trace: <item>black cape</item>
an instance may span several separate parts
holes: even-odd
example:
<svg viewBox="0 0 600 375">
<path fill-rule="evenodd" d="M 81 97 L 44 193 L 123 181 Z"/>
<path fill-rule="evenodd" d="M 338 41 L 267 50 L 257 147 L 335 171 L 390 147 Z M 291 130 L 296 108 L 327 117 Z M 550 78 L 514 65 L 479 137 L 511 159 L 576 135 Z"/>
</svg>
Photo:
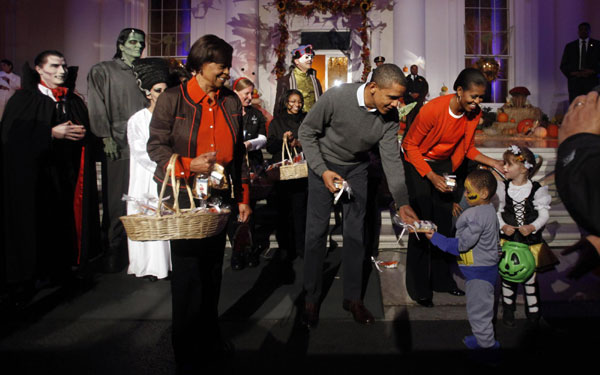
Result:
<svg viewBox="0 0 600 375">
<path fill-rule="evenodd" d="M 99 210 L 94 157 L 97 151 L 98 141 L 90 131 L 88 113 L 85 104 L 71 86 L 63 103 L 65 111 L 57 111 L 57 103 L 40 92 L 37 86 L 40 77 L 27 66 L 23 88 L 15 93 L 8 102 L 1 121 L 0 168 L 2 179 L 0 184 L 1 242 L 0 260 L 2 268 L 0 276 L 8 283 L 24 282 L 39 279 L 61 279 L 73 269 L 80 273 L 85 273 L 89 260 L 100 254 Z M 51 128 L 67 120 L 86 126 L 86 137 L 80 141 L 52 139 Z M 70 81 L 74 82 L 76 74 L 70 70 Z"/>
</svg>

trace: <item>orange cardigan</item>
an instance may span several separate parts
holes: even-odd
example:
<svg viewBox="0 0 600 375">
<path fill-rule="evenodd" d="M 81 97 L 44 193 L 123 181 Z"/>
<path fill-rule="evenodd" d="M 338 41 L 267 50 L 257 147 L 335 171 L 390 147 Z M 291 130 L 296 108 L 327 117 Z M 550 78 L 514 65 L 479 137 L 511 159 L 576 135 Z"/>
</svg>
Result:
<svg viewBox="0 0 600 375">
<path fill-rule="evenodd" d="M 443 134 L 454 121 L 448 121 L 453 119 L 449 113 L 450 101 L 455 94 L 449 94 L 432 100 L 422 107 L 420 111 L 402 142 L 405 159 L 411 163 L 417 170 L 420 175 L 424 176 L 432 170 L 428 163 L 425 160 L 423 156 L 439 142 Z M 458 121 L 465 121 L 465 133 L 463 138 L 459 142 L 451 156 L 452 166 L 453 171 L 457 169 L 463 161 L 465 156 L 472 160 L 481 153 L 474 147 L 474 135 L 481 116 L 481 112 L 469 121 L 465 115 Z"/>
</svg>

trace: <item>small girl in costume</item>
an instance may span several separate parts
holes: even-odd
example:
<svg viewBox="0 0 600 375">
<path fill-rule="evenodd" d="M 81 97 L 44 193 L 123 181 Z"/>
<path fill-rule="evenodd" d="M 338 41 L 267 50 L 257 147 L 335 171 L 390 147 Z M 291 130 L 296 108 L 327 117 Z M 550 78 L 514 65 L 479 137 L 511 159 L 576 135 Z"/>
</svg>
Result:
<svg viewBox="0 0 600 375">
<path fill-rule="evenodd" d="M 502 240 L 514 241 L 527 244 L 536 260 L 537 271 L 541 270 L 541 266 L 553 266 L 555 260 L 546 260 L 553 256 L 543 244 L 542 234 L 544 227 L 548 220 L 551 198 L 547 187 L 531 180 L 532 176 L 538 171 L 542 163 L 542 159 L 540 156 L 537 163 L 534 155 L 528 148 L 511 145 L 504 153 L 503 158 L 505 163 L 503 170 L 507 181 L 498 185 L 497 194 L 499 202 L 497 215 L 500 223 Z M 531 277 L 524 282 L 526 310 L 526 315 L 530 322 L 537 324 L 540 318 L 539 289 L 535 272 Z M 514 327 L 514 313 L 516 309 L 516 300 L 518 284 L 502 278 L 503 314 L 503 324 Z"/>
</svg>

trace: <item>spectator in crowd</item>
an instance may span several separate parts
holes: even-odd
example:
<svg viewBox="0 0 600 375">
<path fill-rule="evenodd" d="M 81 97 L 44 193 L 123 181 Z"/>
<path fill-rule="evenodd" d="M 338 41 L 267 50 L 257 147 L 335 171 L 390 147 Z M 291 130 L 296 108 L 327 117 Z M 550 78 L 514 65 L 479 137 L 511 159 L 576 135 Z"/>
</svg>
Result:
<svg viewBox="0 0 600 375">
<path fill-rule="evenodd" d="M 13 63 L 5 58 L 0 61 L 0 119 L 1 119 L 6 105 L 9 99 L 15 92 L 15 91 L 21 87 L 21 78 L 13 72 Z"/>
<path fill-rule="evenodd" d="M 211 195 L 220 197 L 226 203 L 237 204 L 240 222 L 247 222 L 251 213 L 249 194 L 249 178 L 247 166 L 244 159 L 246 152 L 244 144 L 242 120 L 242 105 L 237 94 L 224 86 L 229 79 L 233 49 L 228 43 L 214 35 L 204 35 L 192 45 L 186 64 L 187 69 L 194 73 L 194 77 L 182 85 L 165 91 L 159 98 L 150 123 L 150 136 L 147 148 L 150 158 L 158 164 L 154 176 L 161 181 L 165 178 L 166 167 L 173 153 L 180 155 L 175 172 L 181 178 L 192 179 L 198 176 L 208 176 L 217 162 L 232 179 L 227 190 L 212 189 Z M 226 234 L 224 230 L 213 236 L 201 239 L 171 240 L 172 273 L 171 278 L 173 332 L 172 337 L 177 373 L 185 374 L 206 372 L 211 373 L 221 372 L 227 351 L 221 337 L 218 320 L 218 308 Z M 179 203 L 185 207 L 191 203 L 184 187 L 179 194 Z M 235 200 L 232 200 L 232 187 Z"/>
<path fill-rule="evenodd" d="M 302 45 L 292 51 L 292 65 L 288 73 L 277 80 L 275 104 L 273 114 L 276 115 L 286 106 L 281 102 L 284 95 L 289 89 L 296 89 L 302 93 L 304 100 L 303 112 L 308 112 L 323 93 L 321 84 L 316 75 L 316 71 L 312 68 L 313 60 L 315 55 L 311 44 L 307 45 Z"/>
<path fill-rule="evenodd" d="M 571 103 L 577 96 L 586 94 L 594 87 L 599 84 L 598 76 L 600 73 L 600 41 L 590 38 L 591 26 L 588 22 L 584 22 L 578 25 L 578 39 L 567 44 L 564 49 L 560 65 L 560 70 L 564 74 L 568 81 L 569 102 Z"/>
<path fill-rule="evenodd" d="M 128 196 L 142 201 L 128 201 L 127 206 L 128 215 L 136 214 L 143 210 L 137 202 L 157 206 L 158 198 L 158 187 L 153 178 L 156 165 L 149 157 L 147 151 L 147 144 L 149 136 L 149 126 L 158 98 L 167 87 L 169 79 L 169 71 L 166 61 L 160 58 L 147 58 L 134 61 L 134 72 L 140 88 L 148 100 L 148 106 L 134 114 L 129 120 L 127 126 L 127 136 L 130 153 L 130 177 L 128 189 Z M 128 238 L 128 249 L 129 259 L 128 274 L 133 274 L 138 277 L 143 277 L 151 281 L 166 278 L 171 270 L 170 250 L 169 241 L 133 241 Z"/>
<path fill-rule="evenodd" d="M 431 101 L 422 108 L 403 140 L 402 147 L 404 152 L 406 181 L 410 198 L 410 204 L 420 219 L 433 221 L 437 226 L 440 234 L 451 237 L 453 202 L 453 186 L 447 182 L 443 174 L 452 174 L 461 164 L 465 157 L 501 170 L 504 162 L 484 156 L 474 145 L 474 134 L 482 113 L 479 105 L 483 99 L 486 87 L 486 79 L 480 71 L 472 68 L 466 68 L 459 74 L 454 84 L 455 94 L 442 96 Z M 449 268 L 457 259 L 432 246 L 428 240 L 411 234 L 409 238 L 407 258 L 406 283 L 409 296 L 418 303 L 427 307 L 433 307 L 433 291 L 449 293 L 458 296 L 463 296 L 464 292 L 458 288 Z"/>
<path fill-rule="evenodd" d="M 396 107 L 405 90 L 406 80 L 400 68 L 392 64 L 384 64 L 375 70 L 372 81 L 368 83 L 345 84 L 327 91 L 303 121 L 299 131 L 299 138 L 309 166 L 306 241 L 305 246 L 304 286 L 306 297 L 302 321 L 309 327 L 314 327 L 318 322 L 320 300 L 322 296 L 323 272 L 327 233 L 334 196 L 346 183 L 352 190 L 350 199 L 342 199 L 344 248 L 343 257 L 344 287 L 342 308 L 351 312 L 357 323 L 370 324 L 375 320 L 372 313 L 366 308 L 362 300 L 364 247 L 364 222 L 367 198 L 367 168 L 369 164 L 368 152 L 377 144 L 390 191 L 398 207 L 403 220 L 411 223 L 416 220 L 413 210 L 407 204 L 406 188 L 402 177 L 403 167 L 400 155 L 397 135 L 399 118 Z"/>
<path fill-rule="evenodd" d="M 304 257 L 306 223 L 307 178 L 277 181 L 275 188 L 275 195 L 277 211 L 277 222 L 276 233 L 280 254 L 284 260 L 293 260 L 297 256 Z M 274 118 L 270 125 L 267 143 L 267 151 L 273 155 L 271 159 L 272 163 L 277 163 L 287 156 L 282 154 L 283 143 L 286 142 L 290 150 L 296 149 L 299 154 L 302 150 L 302 146 L 299 140 L 298 130 L 305 116 L 302 111 L 303 101 L 302 94 L 297 90 L 292 89 L 285 93 L 281 104 L 285 107 Z"/>
<path fill-rule="evenodd" d="M 556 166 L 556 183 L 558 192 L 569 213 L 580 227 L 587 233 L 580 241 L 565 251 L 566 254 L 579 250 L 580 256 L 576 265 L 570 273 L 571 277 L 577 278 L 592 270 L 600 265 L 600 198 L 600 176 L 597 172 L 597 167 L 600 162 L 600 98 L 598 93 L 600 85 L 588 94 L 584 96 L 579 96 L 572 102 L 559 130 L 559 145 Z"/>
<path fill-rule="evenodd" d="M 91 276 L 90 260 L 100 254 L 99 212 L 94 155 L 97 141 L 89 131 L 88 113 L 84 102 L 74 91 L 77 67 L 68 68 L 64 57 L 60 51 L 50 50 L 39 53 L 34 61 L 34 70 L 26 64 L 24 70 L 24 87 L 9 100 L 0 126 L 2 134 L 0 168 L 2 173 L 0 210 L 2 217 L 1 242 L 7 282 L 18 300 L 32 295 L 34 288 L 43 285 L 59 285 L 74 276 L 81 279 Z"/>
<path fill-rule="evenodd" d="M 106 243 L 104 272 L 119 272 L 128 264 L 127 237 L 119 217 L 126 215 L 126 205 L 121 196 L 128 192 L 129 174 L 129 146 L 127 140 L 127 122 L 132 115 L 146 106 L 147 100 L 139 88 L 133 70 L 133 62 L 140 58 L 145 46 L 145 34 L 142 30 L 129 28 L 121 30 L 116 43 L 116 52 L 112 60 L 100 62 L 92 67 L 88 75 L 88 99 L 92 133 L 103 140 L 105 157 L 102 161 L 103 235 Z"/>
<path fill-rule="evenodd" d="M 247 153 L 247 163 L 250 170 L 256 174 L 262 170 L 264 161 L 262 153 L 262 149 L 265 145 L 267 140 L 266 135 L 266 120 L 262 113 L 259 109 L 252 105 L 253 94 L 255 86 L 251 80 L 245 77 L 241 77 L 236 80 L 233 85 L 233 90 L 238 96 L 242 103 L 242 119 L 243 125 L 244 143 Z M 256 267 L 259 263 L 259 256 L 254 234 L 254 221 L 252 216 L 248 224 L 240 224 L 235 216 L 236 215 L 232 215 L 228 224 L 228 233 L 233 246 L 231 261 L 231 267 L 234 271 L 242 269 L 246 266 L 251 267 Z M 253 211 L 256 205 L 256 200 L 252 199 L 252 185 L 250 206 Z"/>
</svg>

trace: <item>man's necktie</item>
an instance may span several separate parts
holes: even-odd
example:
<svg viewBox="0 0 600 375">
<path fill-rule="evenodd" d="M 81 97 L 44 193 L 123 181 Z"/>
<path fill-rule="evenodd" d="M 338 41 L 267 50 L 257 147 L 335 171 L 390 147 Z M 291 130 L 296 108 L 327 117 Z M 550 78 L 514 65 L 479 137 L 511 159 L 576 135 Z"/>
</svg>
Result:
<svg viewBox="0 0 600 375">
<path fill-rule="evenodd" d="M 584 40 L 581 41 L 580 57 L 579 66 L 580 70 L 583 70 L 585 67 L 585 61 L 587 49 L 586 46 L 586 41 Z"/>
</svg>

